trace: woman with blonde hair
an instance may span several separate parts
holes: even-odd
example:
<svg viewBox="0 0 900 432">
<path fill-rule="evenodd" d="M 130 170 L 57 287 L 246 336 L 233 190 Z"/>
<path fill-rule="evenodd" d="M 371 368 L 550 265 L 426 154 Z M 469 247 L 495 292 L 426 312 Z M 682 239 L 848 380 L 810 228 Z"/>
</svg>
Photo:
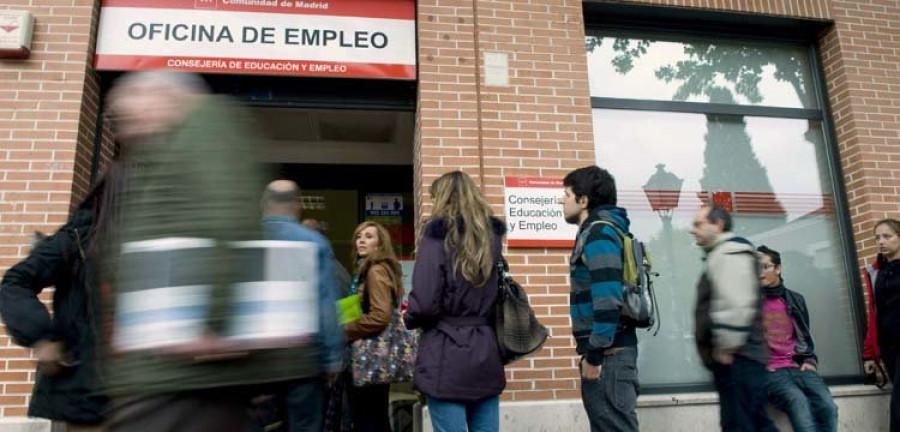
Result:
<svg viewBox="0 0 900 432">
<path fill-rule="evenodd" d="M 380 335 L 390 324 L 394 308 L 404 294 L 402 284 L 400 263 L 395 254 L 388 231 L 380 224 L 368 220 L 359 225 L 354 232 L 354 247 L 352 255 L 356 270 L 348 294 L 358 294 L 361 300 L 363 314 L 361 318 L 346 324 L 345 330 L 348 343 Z M 355 388 L 348 376 L 348 398 L 353 424 L 353 430 L 357 432 L 387 432 L 389 428 L 389 384 L 378 384 Z"/>
<path fill-rule="evenodd" d="M 498 297 L 498 265 L 501 259 L 502 237 L 505 233 L 505 224 L 492 216 L 492 211 L 472 179 L 463 172 L 455 171 L 441 176 L 431 186 L 433 213 L 423 230 L 418 246 L 413 278 L 413 286 L 405 319 L 408 328 L 423 328 L 414 377 L 415 388 L 426 395 L 433 427 L 436 432 L 455 431 L 486 432 L 499 430 L 499 395 L 505 387 L 504 370 L 491 317 Z"/>
</svg>

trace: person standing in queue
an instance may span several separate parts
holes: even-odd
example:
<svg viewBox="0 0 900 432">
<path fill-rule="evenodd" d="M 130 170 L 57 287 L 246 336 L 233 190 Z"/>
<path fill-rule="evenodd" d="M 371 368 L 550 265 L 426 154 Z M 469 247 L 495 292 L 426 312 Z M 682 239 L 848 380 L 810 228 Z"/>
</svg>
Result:
<svg viewBox="0 0 900 432">
<path fill-rule="evenodd" d="M 404 295 L 401 276 L 401 266 L 393 248 L 388 231 L 380 224 L 368 220 L 359 225 L 354 232 L 354 240 L 353 261 L 357 264 L 349 291 L 350 295 L 359 294 L 363 314 L 361 318 L 346 324 L 345 330 L 348 343 L 352 343 L 357 340 L 378 336 L 390 325 L 395 303 Z M 356 387 L 352 384 L 352 377 L 348 376 L 347 391 L 354 432 L 387 432 L 390 428 L 388 415 L 390 384 L 381 384 Z"/>
<path fill-rule="evenodd" d="M 413 287 L 405 317 L 407 329 L 423 328 L 415 370 L 414 383 L 416 389 L 425 394 L 434 430 L 438 432 L 494 432 L 499 430 L 499 395 L 505 387 L 505 376 L 492 319 L 495 304 L 498 298 L 498 265 L 501 259 L 502 237 L 505 233 L 504 223 L 493 217 L 490 208 L 472 179 L 463 172 L 455 171 L 442 176 L 431 185 L 431 193 L 434 209 L 419 242 L 413 277 Z"/>
<path fill-rule="evenodd" d="M 870 319 L 866 339 L 866 355 L 864 366 L 866 373 L 872 375 L 879 375 L 878 350 L 888 375 L 893 385 L 890 404 L 890 432 L 900 432 L 900 377 L 900 305 L 900 247 L 900 219 L 885 219 L 876 223 L 874 232 L 878 253 L 874 266 L 867 267 L 866 281 L 872 289 L 870 303 L 874 303 L 874 311 L 870 309 L 870 316 L 874 314 L 874 320 Z M 871 347 L 869 341 L 873 339 L 877 341 L 877 347 Z"/>
<path fill-rule="evenodd" d="M 102 345 L 99 317 L 92 313 L 99 302 L 97 276 L 102 247 L 109 238 L 115 211 L 115 198 L 121 183 L 122 166 L 117 160 L 111 166 L 70 218 L 55 234 L 37 241 L 27 258 L 12 267 L 5 273 L 0 290 L 0 312 L 7 330 L 16 344 L 33 349 L 37 362 L 36 381 L 29 404 L 28 415 L 65 423 L 68 431 L 80 432 L 99 431 L 110 406 L 109 399 L 102 390 L 98 369 L 98 348 Z M 54 285 L 52 317 L 39 297 L 41 291 Z"/>
</svg>

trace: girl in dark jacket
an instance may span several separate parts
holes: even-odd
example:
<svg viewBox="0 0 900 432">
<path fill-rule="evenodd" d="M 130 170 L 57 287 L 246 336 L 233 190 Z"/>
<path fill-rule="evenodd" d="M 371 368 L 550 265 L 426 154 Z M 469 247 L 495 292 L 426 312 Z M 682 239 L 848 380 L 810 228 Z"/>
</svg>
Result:
<svg viewBox="0 0 900 432">
<path fill-rule="evenodd" d="M 413 287 L 405 317 L 407 328 L 423 328 L 415 371 L 414 382 L 416 389 L 426 395 L 433 427 L 436 432 L 455 431 L 486 432 L 499 430 L 499 395 L 505 387 L 505 375 L 491 318 L 498 294 L 497 266 L 501 257 L 501 239 L 505 232 L 503 223 L 492 217 L 490 208 L 469 176 L 457 171 L 443 175 L 432 184 L 433 213 L 419 241 L 413 277 Z"/>
<path fill-rule="evenodd" d="M 374 222 L 367 221 L 358 226 L 354 234 L 354 249 L 353 258 L 358 265 L 349 290 L 349 294 L 358 294 L 362 300 L 363 316 L 358 320 L 348 323 L 345 328 L 348 343 L 380 335 L 390 324 L 394 308 L 398 305 L 403 296 L 401 273 L 401 267 L 393 248 L 389 234 L 383 226 Z M 348 378 L 348 397 L 354 432 L 386 432 L 390 429 L 388 411 L 390 384 L 382 384 L 359 387 L 352 386 L 352 379 Z"/>
<path fill-rule="evenodd" d="M 0 313 L 9 333 L 17 344 L 33 349 L 37 362 L 37 375 L 27 415 L 68 423 L 67 431 L 100 430 L 99 425 L 103 422 L 108 400 L 99 390 L 97 351 L 100 335 L 94 314 L 97 262 L 100 238 L 107 238 L 104 229 L 114 214 L 113 196 L 120 166 L 114 163 L 105 176 L 76 210 L 68 222 L 53 235 L 37 242 L 28 257 L 7 271 L 0 286 Z M 52 318 L 39 298 L 40 291 L 54 285 Z"/>
<path fill-rule="evenodd" d="M 872 281 L 875 307 L 875 332 L 882 359 L 893 384 L 890 406 L 890 432 L 900 432 L 900 221 L 893 219 L 885 219 L 876 223 L 875 230 L 876 244 L 878 249 L 877 264 L 877 271 Z M 868 358 L 864 366 L 867 373 L 875 373 L 877 358 Z"/>
</svg>

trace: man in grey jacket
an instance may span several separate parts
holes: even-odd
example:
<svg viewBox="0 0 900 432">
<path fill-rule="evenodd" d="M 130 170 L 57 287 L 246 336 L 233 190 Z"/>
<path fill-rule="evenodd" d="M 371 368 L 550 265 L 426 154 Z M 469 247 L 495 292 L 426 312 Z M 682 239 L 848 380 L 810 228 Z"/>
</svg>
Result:
<svg viewBox="0 0 900 432">
<path fill-rule="evenodd" d="M 691 232 L 697 243 L 706 253 L 701 277 L 697 289 L 695 333 L 698 351 L 704 363 L 713 373 L 714 381 L 720 400 L 720 424 L 723 431 L 777 431 L 766 411 L 767 348 L 761 318 L 762 299 L 757 273 L 757 259 L 752 243 L 731 233 L 732 223 L 730 213 L 722 207 L 704 207 L 695 215 Z"/>
</svg>

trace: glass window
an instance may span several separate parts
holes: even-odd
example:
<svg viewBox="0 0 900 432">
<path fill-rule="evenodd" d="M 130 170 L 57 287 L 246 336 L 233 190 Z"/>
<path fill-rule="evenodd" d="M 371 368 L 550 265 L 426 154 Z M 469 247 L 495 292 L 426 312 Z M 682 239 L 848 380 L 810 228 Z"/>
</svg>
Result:
<svg viewBox="0 0 900 432">
<path fill-rule="evenodd" d="M 698 40 L 670 41 L 637 37 L 589 35 L 586 39 L 590 77 L 591 96 L 599 97 L 698 102 L 797 108 L 816 108 L 816 99 L 812 89 L 808 47 L 792 45 L 750 44 L 724 41 Z"/>
<path fill-rule="evenodd" d="M 706 41 L 700 49 L 695 42 L 658 42 L 653 40 L 594 35 L 588 37 L 596 162 L 616 176 L 620 205 L 628 210 L 633 232 L 646 243 L 653 259 L 662 326 L 658 336 L 639 331 L 639 367 L 642 386 L 703 385 L 712 381 L 695 350 L 693 310 L 702 254 L 689 232 L 693 213 L 711 200 L 731 200 L 736 231 L 757 245 L 766 245 L 782 253 L 785 285 L 806 297 L 822 375 L 832 378 L 859 374 L 857 327 L 847 262 L 835 207 L 834 187 L 821 111 L 810 114 L 817 96 L 812 90 L 807 49 L 793 47 L 744 45 Z M 741 116 L 706 102 L 796 108 Z M 665 101 L 654 105 L 655 110 L 635 109 L 632 102 L 618 104 L 621 99 Z M 770 54 L 769 60 L 736 67 L 748 52 L 761 59 Z M 796 68 L 779 67 L 778 58 L 788 58 Z M 686 111 L 678 100 L 703 103 Z"/>
</svg>

